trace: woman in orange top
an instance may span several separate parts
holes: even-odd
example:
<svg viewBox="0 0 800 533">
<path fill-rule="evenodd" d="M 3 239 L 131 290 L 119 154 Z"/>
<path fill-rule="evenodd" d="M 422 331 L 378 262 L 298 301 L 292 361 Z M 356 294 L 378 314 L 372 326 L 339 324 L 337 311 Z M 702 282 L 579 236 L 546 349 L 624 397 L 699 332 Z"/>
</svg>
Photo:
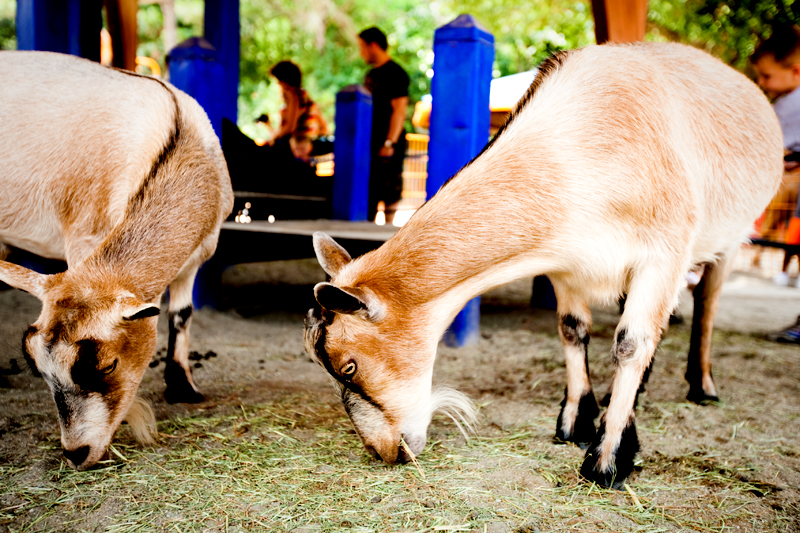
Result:
<svg viewBox="0 0 800 533">
<path fill-rule="evenodd" d="M 289 141 L 296 158 L 307 160 L 310 153 L 311 141 L 328 133 L 328 128 L 326 122 L 319 112 L 318 106 L 312 101 L 306 92 L 301 86 L 302 76 L 299 68 L 290 61 L 282 61 L 275 65 L 270 72 L 278 81 L 282 91 L 284 106 L 281 110 L 281 123 L 280 127 L 273 137 L 272 144 Z"/>
</svg>

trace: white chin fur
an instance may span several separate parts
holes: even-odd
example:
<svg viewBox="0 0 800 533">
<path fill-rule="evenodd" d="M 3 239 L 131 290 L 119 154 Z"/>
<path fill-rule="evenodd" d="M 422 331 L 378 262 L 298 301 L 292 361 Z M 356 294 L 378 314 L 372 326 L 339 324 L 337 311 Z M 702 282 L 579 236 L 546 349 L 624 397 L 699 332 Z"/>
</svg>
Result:
<svg viewBox="0 0 800 533">
<path fill-rule="evenodd" d="M 128 423 L 135 439 L 141 444 L 151 444 L 155 442 L 155 437 L 157 433 L 156 419 L 153 411 L 149 403 L 136 395 L 126 415 L 125 419 Z"/>
<path fill-rule="evenodd" d="M 431 397 L 431 414 L 437 413 L 441 413 L 449 417 L 457 426 L 466 439 L 470 434 L 474 434 L 477 421 L 477 410 L 470 398 L 464 394 L 453 389 L 445 387 L 440 387 L 433 391 Z"/>
</svg>

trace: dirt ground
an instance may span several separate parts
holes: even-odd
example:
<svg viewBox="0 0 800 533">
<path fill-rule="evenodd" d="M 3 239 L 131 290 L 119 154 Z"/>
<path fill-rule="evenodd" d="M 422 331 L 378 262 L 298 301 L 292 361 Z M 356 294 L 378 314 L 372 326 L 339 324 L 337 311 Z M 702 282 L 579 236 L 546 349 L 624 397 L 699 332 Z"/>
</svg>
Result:
<svg viewBox="0 0 800 533">
<path fill-rule="evenodd" d="M 225 272 L 225 311 L 198 310 L 192 328 L 192 350 L 218 356 L 198 359 L 194 378 L 209 400 L 199 405 L 168 405 L 163 398 L 163 363 L 146 371 L 140 394 L 153 404 L 162 437 L 157 446 L 143 449 L 121 428 L 108 464 L 93 472 L 70 472 L 61 457 L 55 406 L 43 381 L 25 371 L 18 343 L 23 331 L 39 314 L 38 300 L 16 290 L 0 291 L 0 367 L 9 385 L 0 391 L 0 532 L 6 531 L 618 531 L 800 531 L 800 346 L 772 344 L 761 336 L 793 322 L 800 312 L 800 289 L 777 287 L 755 276 L 735 273 L 726 285 L 714 336 L 714 374 L 722 403 L 704 407 L 686 403 L 685 360 L 689 339 L 688 324 L 673 326 L 661 342 L 650 381 L 637 413 L 642 450 L 626 491 L 609 491 L 582 482 L 577 474 L 584 452 L 573 446 L 557 446 L 551 441 L 565 384 L 565 372 L 554 312 L 529 308 L 531 281 L 524 280 L 496 289 L 482 298 L 481 342 L 467 349 L 440 348 L 434 379 L 468 393 L 481 408 L 477 437 L 466 442 L 446 419 L 435 417 L 418 472 L 413 465 L 386 467 L 367 458 L 323 370 L 308 360 L 302 345 L 302 317 L 310 305 L 311 287 L 325 276 L 312 260 L 239 265 Z M 597 308 L 590 348 L 591 377 L 599 400 L 611 381 L 610 348 L 618 315 L 615 308 Z M 161 312 L 159 348 L 166 346 L 166 319 Z M 692 312 L 688 292 L 681 305 L 688 323 Z M 199 463 L 176 467 L 185 457 Z"/>
</svg>

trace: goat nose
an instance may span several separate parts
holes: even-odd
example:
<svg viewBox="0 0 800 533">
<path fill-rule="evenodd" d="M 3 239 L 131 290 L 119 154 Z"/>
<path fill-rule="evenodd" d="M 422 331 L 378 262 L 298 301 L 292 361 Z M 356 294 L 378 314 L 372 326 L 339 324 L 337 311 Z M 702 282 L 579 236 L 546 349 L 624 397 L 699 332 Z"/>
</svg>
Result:
<svg viewBox="0 0 800 533">
<path fill-rule="evenodd" d="M 83 446 L 75 450 L 67 450 L 65 449 L 63 453 L 66 458 L 73 463 L 74 467 L 77 468 L 85 461 L 90 451 L 90 446 Z"/>
</svg>

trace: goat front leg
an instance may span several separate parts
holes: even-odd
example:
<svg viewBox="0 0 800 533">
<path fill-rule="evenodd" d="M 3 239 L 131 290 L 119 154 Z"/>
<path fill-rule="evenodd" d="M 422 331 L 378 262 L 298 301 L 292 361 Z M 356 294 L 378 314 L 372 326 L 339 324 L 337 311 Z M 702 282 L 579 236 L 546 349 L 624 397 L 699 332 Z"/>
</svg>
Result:
<svg viewBox="0 0 800 533">
<path fill-rule="evenodd" d="M 711 374 L 711 346 L 713 325 L 719 302 L 719 297 L 724 283 L 727 278 L 733 263 L 733 252 L 724 258 L 720 259 L 718 263 L 707 265 L 700 281 L 693 290 L 694 306 L 690 347 L 688 357 L 687 369 L 685 377 L 690 387 L 686 398 L 690 401 L 700 404 L 719 401 L 718 394 Z"/>
<path fill-rule="evenodd" d="M 657 345 L 660 339 L 662 325 L 667 318 L 677 297 L 680 268 L 676 268 L 673 272 L 665 272 L 661 269 L 651 269 L 638 275 L 631 283 L 625 312 L 616 331 L 612 355 L 616 370 L 608 409 L 601 419 L 600 427 L 588 450 L 580 472 L 583 477 L 604 486 L 620 489 L 633 470 L 635 454 L 640 450 L 635 424 L 635 403 L 643 377 L 652 360 Z"/>
<path fill-rule="evenodd" d="M 591 326 L 591 315 L 585 303 L 574 301 L 567 292 L 559 287 L 556 291 L 558 304 L 559 324 L 559 333 L 564 350 L 567 374 L 567 385 L 564 399 L 561 403 L 562 408 L 558 417 L 556 432 L 554 438 L 555 442 L 573 442 L 585 450 L 595 437 L 594 419 L 599 415 L 599 409 L 593 393 L 588 371 L 588 348 Z"/>
<path fill-rule="evenodd" d="M 192 299 L 192 290 L 197 270 L 197 266 L 180 275 L 170 284 L 169 313 L 169 334 L 167 360 L 164 374 L 166 383 L 165 398 L 168 403 L 196 403 L 204 401 L 204 397 L 195 386 L 189 361 L 189 334 L 193 310 Z"/>
</svg>

